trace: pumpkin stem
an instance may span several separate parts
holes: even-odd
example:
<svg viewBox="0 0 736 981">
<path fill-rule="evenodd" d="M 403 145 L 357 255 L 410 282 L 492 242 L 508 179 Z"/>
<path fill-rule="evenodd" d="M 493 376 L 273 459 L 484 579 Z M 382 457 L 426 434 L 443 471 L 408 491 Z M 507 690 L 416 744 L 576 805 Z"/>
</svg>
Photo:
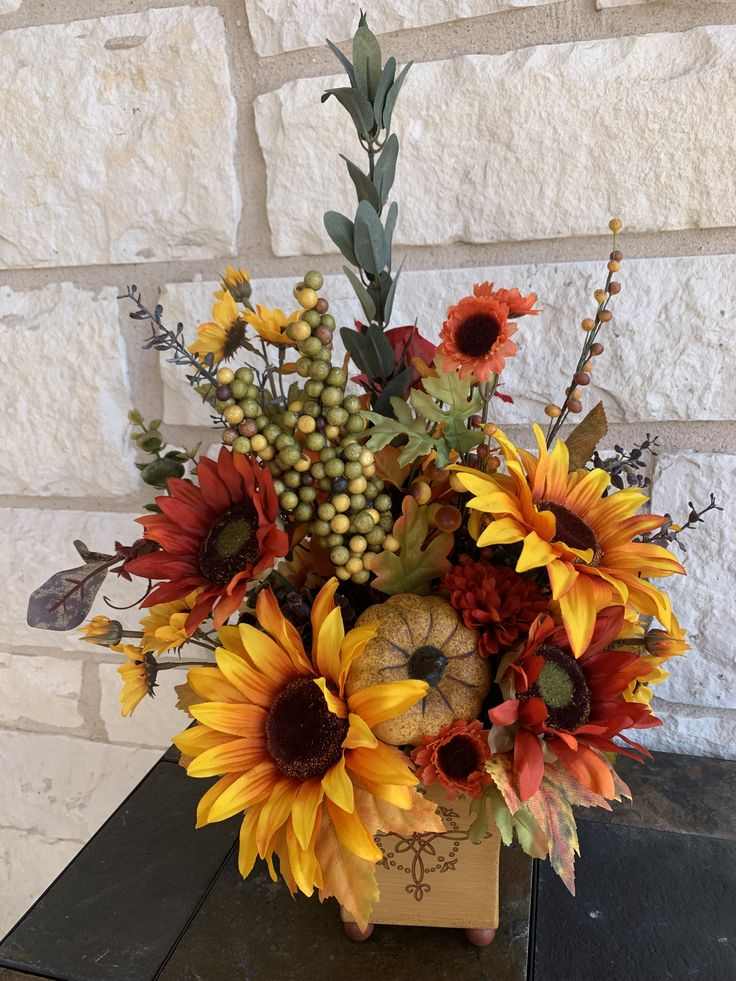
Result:
<svg viewBox="0 0 736 981">
<path fill-rule="evenodd" d="M 449 659 L 436 647 L 432 645 L 424 645 L 414 650 L 408 662 L 408 676 L 413 679 L 426 681 L 432 687 L 436 687 L 443 678 Z"/>
</svg>

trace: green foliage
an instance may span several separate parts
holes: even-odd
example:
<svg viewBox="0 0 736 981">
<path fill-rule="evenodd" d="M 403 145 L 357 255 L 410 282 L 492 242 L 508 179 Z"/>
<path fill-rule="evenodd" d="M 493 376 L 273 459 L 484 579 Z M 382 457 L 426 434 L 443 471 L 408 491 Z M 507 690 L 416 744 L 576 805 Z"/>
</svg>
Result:
<svg viewBox="0 0 736 981">
<path fill-rule="evenodd" d="M 358 274 L 346 271 L 368 322 L 384 329 L 390 321 L 397 279 L 392 276 L 391 266 L 392 244 L 398 213 L 396 201 L 390 204 L 384 225 L 381 219 L 394 183 L 399 149 L 399 138 L 390 132 L 393 110 L 411 64 L 405 65 L 397 78 L 395 58 L 390 57 L 383 66 L 380 44 L 368 25 L 363 13 L 353 39 L 351 60 L 331 42 L 327 42 L 346 72 L 349 85 L 326 90 L 322 97 L 323 102 L 333 96 L 350 115 L 359 141 L 368 158 L 368 172 L 346 157 L 342 156 L 355 189 L 358 205 L 354 221 L 338 212 L 328 211 L 323 218 L 326 231 L 345 259 L 358 270 Z"/>
<path fill-rule="evenodd" d="M 403 466 L 434 450 L 437 456 L 437 465 L 442 468 L 448 464 L 453 450 L 461 455 L 483 440 L 482 430 L 466 428 L 468 419 L 480 410 L 482 403 L 477 391 L 471 395 L 471 384 L 453 373 L 445 373 L 436 378 L 427 378 L 422 382 L 425 390 L 413 389 L 408 402 L 394 396 L 389 399 L 391 409 L 395 418 L 387 418 L 378 412 L 366 411 L 362 414 L 374 425 L 369 431 L 367 446 L 376 452 L 396 440 L 404 443 L 398 462 Z"/>
<path fill-rule="evenodd" d="M 167 481 L 171 478 L 183 477 L 186 471 L 185 463 L 194 459 L 199 449 L 199 445 L 190 451 L 170 450 L 162 452 L 165 448 L 165 440 L 160 431 L 161 419 L 155 419 L 146 424 L 142 415 L 136 408 L 127 413 L 129 421 L 139 429 L 132 431 L 131 438 L 140 451 L 152 457 L 148 462 L 137 462 L 136 466 L 140 472 L 141 478 L 146 484 L 161 489 L 166 489 Z"/>
</svg>

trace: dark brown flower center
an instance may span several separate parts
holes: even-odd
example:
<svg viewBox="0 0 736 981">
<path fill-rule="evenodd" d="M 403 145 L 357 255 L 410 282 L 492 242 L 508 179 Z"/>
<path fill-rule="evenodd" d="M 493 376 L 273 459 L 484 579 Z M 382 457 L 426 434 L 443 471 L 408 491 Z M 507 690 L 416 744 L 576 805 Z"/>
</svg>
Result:
<svg viewBox="0 0 736 981">
<path fill-rule="evenodd" d="M 560 541 L 569 547 L 582 550 L 591 549 L 594 553 L 590 565 L 597 565 L 600 560 L 602 553 L 599 543 L 593 530 L 578 516 L 563 506 L 550 501 L 543 501 L 536 504 L 539 511 L 549 511 L 554 514 L 556 521 L 556 529 L 555 540 Z"/>
<path fill-rule="evenodd" d="M 266 737 L 268 750 L 275 764 L 284 775 L 297 780 L 304 780 L 322 775 L 341 759 L 343 745 L 349 726 L 347 719 L 340 718 L 329 710 L 323 693 L 312 678 L 298 678 L 289 683 L 273 701 L 266 722 Z"/>
<path fill-rule="evenodd" d="M 450 779 L 458 781 L 466 781 L 471 774 L 478 770 L 483 762 L 475 741 L 463 735 L 456 735 L 448 742 L 439 748 L 437 755 L 437 759 L 442 772 Z"/>
<path fill-rule="evenodd" d="M 470 358 L 480 358 L 490 353 L 501 331 L 501 324 L 495 316 L 487 313 L 477 313 L 466 318 L 457 329 L 455 337 L 455 344 L 459 352 L 463 355 Z"/>
<path fill-rule="evenodd" d="M 201 545 L 199 555 L 199 564 L 202 575 L 214 584 L 223 586 L 228 584 L 234 575 L 254 564 L 260 554 L 257 536 L 258 521 L 255 509 L 248 500 L 223 513 L 211 528 Z"/>
<path fill-rule="evenodd" d="M 537 653 L 544 659 L 544 665 L 535 683 L 526 694 L 526 697 L 538 697 L 543 700 L 549 712 L 547 723 L 550 727 L 572 731 L 588 722 L 591 706 L 590 693 L 584 673 L 577 660 L 569 653 L 551 645 L 543 645 Z"/>
<path fill-rule="evenodd" d="M 228 328 L 223 347 L 225 360 L 232 358 L 235 354 L 244 344 L 246 337 L 247 324 L 239 318 Z"/>
<path fill-rule="evenodd" d="M 436 647 L 432 645 L 425 645 L 414 650 L 408 662 L 408 675 L 410 679 L 425 680 L 431 687 L 436 687 L 442 679 L 448 663 L 448 658 Z"/>
</svg>

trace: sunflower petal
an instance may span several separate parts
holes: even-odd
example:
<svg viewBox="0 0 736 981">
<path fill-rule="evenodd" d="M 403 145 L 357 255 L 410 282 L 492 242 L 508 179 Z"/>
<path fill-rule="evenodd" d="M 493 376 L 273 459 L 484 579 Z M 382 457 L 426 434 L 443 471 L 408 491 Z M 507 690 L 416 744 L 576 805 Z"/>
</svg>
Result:
<svg viewBox="0 0 736 981">
<path fill-rule="evenodd" d="M 600 593 L 597 582 L 589 576 L 580 575 L 571 589 L 566 592 L 559 601 L 562 618 L 574 656 L 578 658 L 586 651 L 593 634 L 599 602 L 603 603 L 610 594 L 610 590 L 606 586 L 604 598 Z"/>
<path fill-rule="evenodd" d="M 249 665 L 243 658 L 223 648 L 218 648 L 215 655 L 218 667 L 229 683 L 251 702 L 265 708 L 269 708 L 279 688 L 278 684 L 261 672 Z"/>
<path fill-rule="evenodd" d="M 316 655 L 316 661 L 318 672 L 336 685 L 339 681 L 341 662 L 340 653 L 345 636 L 341 608 L 334 608 L 320 621 L 314 644 Z"/>
<path fill-rule="evenodd" d="M 427 695 L 429 687 L 425 681 L 413 680 L 377 684 L 353 693 L 348 700 L 349 709 L 361 717 L 371 729 L 382 722 L 402 714 Z"/>
<path fill-rule="evenodd" d="M 391 785 L 373 782 L 362 778 L 360 782 L 361 787 L 377 798 L 387 802 L 402 810 L 411 810 L 414 805 L 414 795 L 416 792 L 410 787 L 398 785 Z"/>
<path fill-rule="evenodd" d="M 289 778 L 285 778 L 278 781 L 272 789 L 268 799 L 262 808 L 259 817 L 256 833 L 256 839 L 259 855 L 264 858 L 270 849 L 272 839 L 289 817 L 299 785 L 296 781 Z"/>
<path fill-rule="evenodd" d="M 345 811 L 352 812 L 355 806 L 353 786 L 352 782 L 346 771 L 346 763 L 344 754 L 338 762 L 331 767 L 322 778 L 322 786 L 328 799 L 332 801 L 340 808 Z"/>
<path fill-rule="evenodd" d="M 540 538 L 535 531 L 531 531 L 524 539 L 523 548 L 516 565 L 516 571 L 520 573 L 544 566 L 553 560 L 555 554 L 549 543 Z"/>
<path fill-rule="evenodd" d="M 263 735 L 266 716 L 266 712 L 258 706 L 241 703 L 215 702 L 206 702 L 192 705 L 188 709 L 193 718 L 215 730 L 237 736 L 248 737 Z"/>
<path fill-rule="evenodd" d="M 268 760 L 259 764 L 248 772 L 239 776 L 232 774 L 227 777 L 235 777 L 213 803 L 207 817 L 207 823 L 214 823 L 225 820 L 243 810 L 268 799 L 272 793 L 279 777 L 279 772 L 272 761 Z"/>
<path fill-rule="evenodd" d="M 232 685 L 218 668 L 214 665 L 210 667 L 200 667 L 190 668 L 187 674 L 188 683 L 194 692 L 203 699 L 209 701 L 238 703 L 243 701 L 242 695 L 238 689 Z"/>
<path fill-rule="evenodd" d="M 185 757 L 193 757 L 211 748 L 227 743 L 232 739 L 231 735 L 215 731 L 204 725 L 197 724 L 176 735 L 173 740 L 174 745 L 178 748 Z"/>
<path fill-rule="evenodd" d="M 367 645 L 377 632 L 377 626 L 355 627 L 348 632 L 343 643 L 340 654 L 339 689 L 341 696 L 344 692 L 345 683 L 354 660 L 363 653 Z"/>
<path fill-rule="evenodd" d="M 552 590 L 552 596 L 554 600 L 558 600 L 568 592 L 574 585 L 578 577 L 578 573 L 575 569 L 572 563 L 567 562 L 560 560 L 551 562 L 547 566 L 547 570 Z"/>
<path fill-rule="evenodd" d="M 255 666 L 270 679 L 280 685 L 285 684 L 294 677 L 297 673 L 292 661 L 282 647 L 269 636 L 250 624 L 241 623 L 238 628 L 245 651 Z"/>
<path fill-rule="evenodd" d="M 302 848 L 307 848 L 311 839 L 318 817 L 320 805 L 324 796 L 324 791 L 320 780 L 315 778 L 303 782 L 299 787 L 292 807 L 291 822 L 297 839 Z"/>
<path fill-rule="evenodd" d="M 374 734 L 362 718 L 354 713 L 349 713 L 349 728 L 348 733 L 343 744 L 343 749 L 374 748 L 378 745 L 378 741 Z"/>
<path fill-rule="evenodd" d="M 525 527 L 512 517 L 505 517 L 493 521 L 486 527 L 478 539 L 476 544 L 480 548 L 494 544 L 510 544 L 524 539 L 527 533 Z"/>
<path fill-rule="evenodd" d="M 321 690 L 326 700 L 329 711 L 341 718 L 347 718 L 348 712 L 344 701 L 339 697 L 334 695 L 329 688 L 326 679 L 322 678 L 317 678 L 313 680 Z"/>
<path fill-rule="evenodd" d="M 196 828 L 199 829 L 203 827 L 207 824 L 211 810 L 214 804 L 219 798 L 238 778 L 238 774 L 229 774 L 224 776 L 211 787 L 207 791 L 198 802 L 196 814 Z"/>
<path fill-rule="evenodd" d="M 327 806 L 330 817 L 338 839 L 341 845 L 359 857 L 370 862 L 377 862 L 381 860 L 383 855 L 357 814 L 347 812 L 328 801 Z"/>
<path fill-rule="evenodd" d="M 241 877 L 246 878 L 253 869 L 257 856 L 257 850 L 255 834 L 260 808 L 256 806 L 248 809 L 242 822 L 239 837 L 239 845 L 238 866 Z"/>
<path fill-rule="evenodd" d="M 198 755 L 189 765 L 187 769 L 187 774 L 192 777 L 210 777 L 230 773 L 236 773 L 240 774 L 251 769 L 266 759 L 265 742 L 261 740 L 243 739 L 232 739 L 228 742 L 214 747 Z"/>
<path fill-rule="evenodd" d="M 333 577 L 326 582 L 317 595 L 312 605 L 311 614 L 312 634 L 314 639 L 313 644 L 313 652 L 316 652 L 316 641 L 319 636 L 322 625 L 328 615 L 335 609 L 334 597 L 338 584 L 337 577 Z"/>
<path fill-rule="evenodd" d="M 273 593 L 270 588 L 260 591 L 256 603 L 256 616 L 261 627 L 284 649 L 299 672 L 305 674 L 312 673 L 312 667 L 307 657 L 299 634 L 295 627 L 285 618 Z"/>
<path fill-rule="evenodd" d="M 346 753 L 346 765 L 361 780 L 366 779 L 370 782 L 404 786 L 416 786 L 419 781 L 408 765 L 408 760 L 399 750 L 382 743 L 373 748 L 359 748 Z"/>
</svg>

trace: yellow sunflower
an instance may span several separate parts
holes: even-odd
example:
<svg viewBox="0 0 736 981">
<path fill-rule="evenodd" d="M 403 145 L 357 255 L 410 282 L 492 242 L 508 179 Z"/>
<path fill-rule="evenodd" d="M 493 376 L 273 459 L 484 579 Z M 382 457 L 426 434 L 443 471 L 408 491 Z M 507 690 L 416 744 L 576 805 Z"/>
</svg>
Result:
<svg viewBox="0 0 736 981">
<path fill-rule="evenodd" d="M 188 774 L 194 777 L 220 777 L 198 803 L 197 828 L 245 812 L 240 835 L 239 870 L 244 877 L 250 874 L 257 856 L 265 859 L 275 882 L 274 853 L 279 859 L 280 872 L 292 893 L 298 890 L 309 896 L 317 888 L 322 899 L 333 894 L 364 924 L 369 914 L 373 887 L 354 888 L 383 856 L 372 836 L 378 827 L 369 820 L 378 807 L 405 814 L 428 805 L 413 789 L 417 782 L 404 753 L 377 740 L 372 727 L 405 711 L 426 695 L 427 683 L 415 680 L 378 684 L 345 697 L 345 684 L 350 668 L 374 634 L 374 627 L 356 628 L 345 634 L 340 609 L 333 600 L 338 581 L 333 578 L 322 588 L 313 605 L 311 617 L 313 637 L 311 658 L 306 654 L 298 631 L 283 615 L 271 590 L 262 590 L 257 598 L 256 615 L 261 629 L 247 624 L 223 628 L 219 634 L 225 646 L 216 651 L 217 666 L 190 669 L 189 684 L 204 700 L 188 709 L 198 724 L 178 735 L 173 741 L 189 761 Z M 352 866 L 350 896 L 331 880 L 345 865 Z M 436 830 L 437 819 L 432 806 L 432 821 L 416 830 Z"/>
<path fill-rule="evenodd" d="M 231 358 L 243 344 L 245 338 L 246 324 L 230 291 L 220 291 L 219 296 L 212 309 L 212 321 L 201 324 L 197 329 L 197 339 L 187 347 L 189 351 L 203 359 L 206 355 L 211 354 L 215 363 Z"/>
<path fill-rule="evenodd" d="M 667 631 L 656 628 L 647 630 L 640 622 L 624 624 L 616 647 L 641 652 L 639 660 L 640 671 L 623 693 L 626 700 L 650 705 L 653 697 L 652 687 L 661 684 L 670 676 L 663 666 L 671 657 L 684 655 L 689 649 L 685 633 L 673 614 L 671 629 Z"/>
<path fill-rule="evenodd" d="M 119 644 L 123 636 L 123 628 L 120 622 L 98 614 L 80 628 L 83 641 L 101 646 L 110 647 Z"/>
<path fill-rule="evenodd" d="M 157 604 L 148 609 L 147 614 L 141 621 L 143 636 L 141 644 L 143 651 L 161 654 L 169 650 L 181 648 L 190 637 L 185 628 L 186 621 L 202 589 L 191 591 L 185 598 L 166 603 Z"/>
<path fill-rule="evenodd" d="M 507 474 L 485 474 L 469 468 L 458 468 L 457 479 L 465 489 L 475 495 L 466 506 L 493 519 L 482 530 L 477 520 L 470 525 L 478 531 L 478 547 L 524 542 L 516 567 L 518 573 L 545 566 L 575 657 L 582 656 L 590 643 L 598 611 L 611 605 L 628 605 L 638 612 L 656 616 L 667 630 L 673 622 L 669 598 L 645 578 L 684 573 L 683 567 L 664 547 L 638 542 L 632 539 L 661 526 L 667 520 L 660 515 L 636 514 L 648 498 L 637 489 L 625 489 L 604 498 L 611 476 L 601 469 L 569 471 L 568 446 L 560 439 L 549 453 L 540 426 L 533 427 L 538 449 L 538 457 L 513 445 L 500 430 L 493 434 L 504 454 Z"/>
<path fill-rule="evenodd" d="M 245 320 L 258 334 L 265 341 L 277 345 L 292 346 L 296 343 L 285 332 L 287 327 L 300 319 L 303 311 L 296 311 L 288 316 L 280 308 L 270 308 L 256 304 L 255 311 L 246 311 L 244 315 Z"/>
<path fill-rule="evenodd" d="M 123 683 L 120 695 L 121 715 L 130 716 L 142 699 L 147 695 L 153 696 L 156 685 L 156 661 L 152 654 L 144 652 L 138 645 L 122 644 L 115 647 L 116 652 L 124 654 L 128 661 L 117 669 L 122 679 Z"/>
<path fill-rule="evenodd" d="M 252 290 L 250 282 L 250 275 L 245 269 L 237 269 L 231 265 L 228 265 L 221 279 L 222 290 L 215 292 L 215 298 L 222 300 L 228 292 L 237 302 L 244 303 L 250 298 Z"/>
</svg>

